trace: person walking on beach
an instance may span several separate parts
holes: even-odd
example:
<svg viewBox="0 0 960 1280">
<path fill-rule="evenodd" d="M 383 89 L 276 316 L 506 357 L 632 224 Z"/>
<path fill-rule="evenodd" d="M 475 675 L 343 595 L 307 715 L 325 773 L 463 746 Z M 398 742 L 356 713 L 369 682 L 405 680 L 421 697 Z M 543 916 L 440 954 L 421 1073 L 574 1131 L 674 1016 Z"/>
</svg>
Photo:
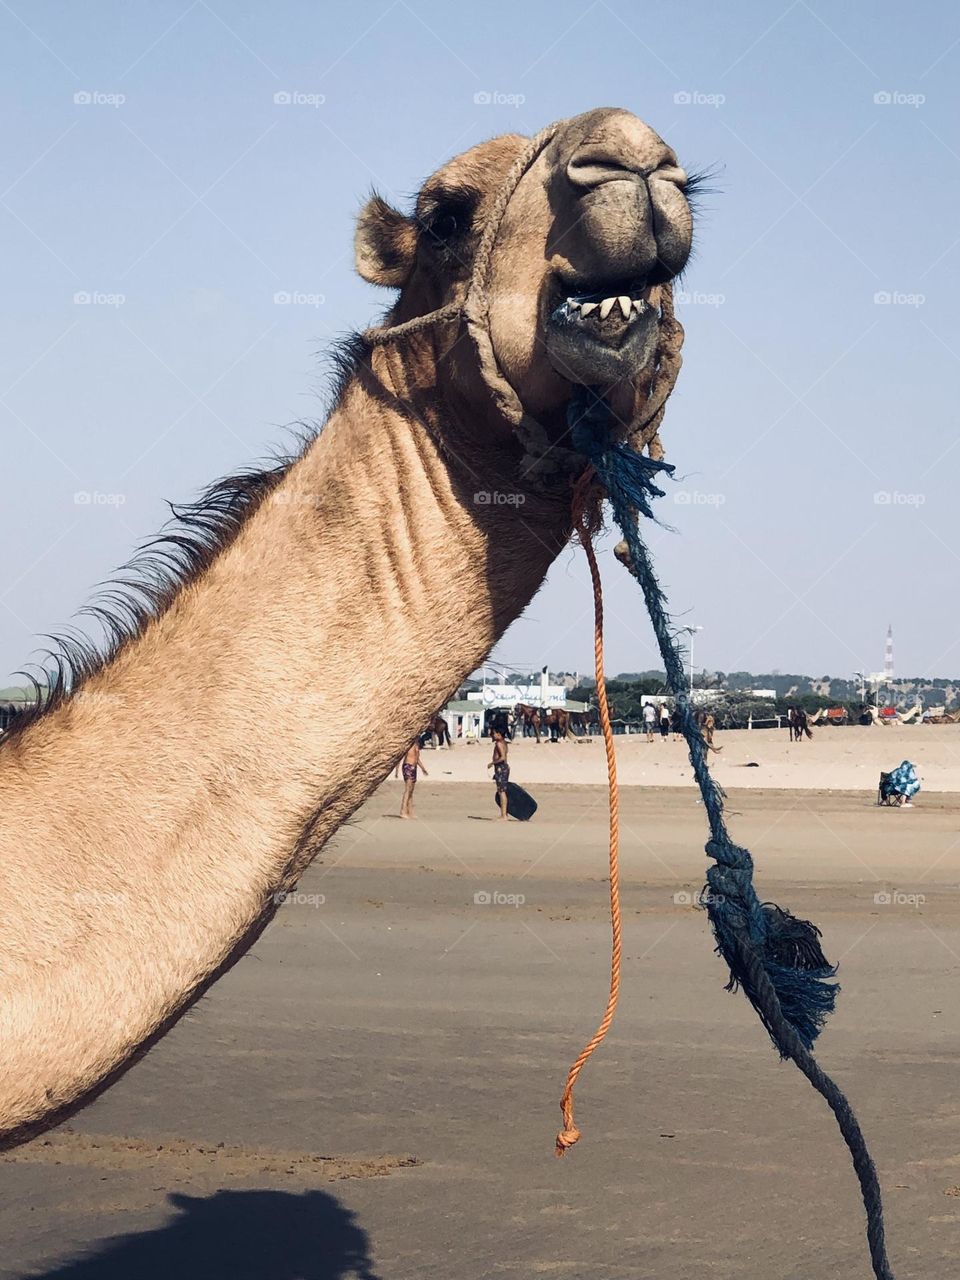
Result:
<svg viewBox="0 0 960 1280">
<path fill-rule="evenodd" d="M 507 761 L 508 748 L 503 734 L 498 730 L 494 730 L 492 735 L 493 741 L 493 759 L 487 764 L 488 769 L 492 768 L 494 772 L 494 778 L 497 790 L 497 798 L 500 808 L 500 820 L 507 820 L 508 816 L 507 807 L 507 787 L 510 771 Z"/>
<path fill-rule="evenodd" d="M 670 731 L 671 725 L 671 715 L 666 703 L 662 703 L 660 707 L 659 716 L 659 728 L 662 742 L 667 740 Z"/>
<path fill-rule="evenodd" d="M 424 775 L 428 777 L 428 771 L 421 759 L 419 739 L 415 737 L 397 765 L 394 776 L 397 777 L 401 771 L 404 783 L 404 790 L 400 808 L 400 818 L 405 819 L 414 818 L 412 801 L 418 774 L 418 769 L 422 768 Z"/>
<path fill-rule="evenodd" d="M 682 718 L 679 706 L 675 707 L 671 717 L 671 725 L 675 741 L 682 739 Z"/>
<path fill-rule="evenodd" d="M 642 717 L 648 743 L 654 741 L 654 736 L 657 719 L 657 712 L 653 702 L 646 702 L 643 707 Z"/>
</svg>

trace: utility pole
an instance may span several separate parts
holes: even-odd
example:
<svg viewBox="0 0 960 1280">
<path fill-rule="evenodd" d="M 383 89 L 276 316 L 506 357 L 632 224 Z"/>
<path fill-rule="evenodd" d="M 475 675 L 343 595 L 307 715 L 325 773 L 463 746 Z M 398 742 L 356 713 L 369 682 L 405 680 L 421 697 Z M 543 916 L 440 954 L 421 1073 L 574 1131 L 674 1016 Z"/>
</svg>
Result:
<svg viewBox="0 0 960 1280">
<path fill-rule="evenodd" d="M 692 700 L 694 671 L 693 658 L 695 634 L 703 630 L 701 625 L 682 627 L 681 630 L 690 635 L 689 650 L 689 692 Z"/>
</svg>

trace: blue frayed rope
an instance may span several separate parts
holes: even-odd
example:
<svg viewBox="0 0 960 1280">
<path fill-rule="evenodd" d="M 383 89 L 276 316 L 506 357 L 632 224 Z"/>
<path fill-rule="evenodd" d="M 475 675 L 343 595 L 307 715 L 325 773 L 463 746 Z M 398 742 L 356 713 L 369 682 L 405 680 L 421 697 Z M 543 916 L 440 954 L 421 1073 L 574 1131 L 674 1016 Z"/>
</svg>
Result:
<svg viewBox="0 0 960 1280">
<path fill-rule="evenodd" d="M 673 468 L 664 462 L 644 457 L 626 444 L 611 440 L 612 413 L 602 396 L 585 387 L 574 396 L 567 412 L 572 444 L 590 462 L 609 499 L 615 519 L 627 542 L 631 571 L 641 586 L 666 672 L 667 684 L 676 701 L 680 724 L 708 818 L 710 837 L 705 849 L 715 863 L 708 869 L 702 902 L 708 913 L 719 951 L 731 971 L 728 989 L 742 987 L 783 1059 L 792 1059 L 833 1110 L 858 1174 L 867 1215 L 867 1236 L 876 1280 L 894 1280 L 885 1252 L 882 1202 L 877 1174 L 855 1115 L 841 1090 L 820 1068 L 810 1050 L 833 1007 L 840 987 L 828 980 L 837 973 L 822 954 L 818 928 L 773 905 L 761 902 L 753 885 L 753 860 L 747 849 L 732 842 L 723 816 L 723 791 L 708 772 L 707 747 L 693 712 L 684 677 L 682 658 L 661 587 L 640 534 L 638 514 L 653 519 L 652 500 L 665 495 L 656 482 L 661 475 L 672 476 Z"/>
</svg>

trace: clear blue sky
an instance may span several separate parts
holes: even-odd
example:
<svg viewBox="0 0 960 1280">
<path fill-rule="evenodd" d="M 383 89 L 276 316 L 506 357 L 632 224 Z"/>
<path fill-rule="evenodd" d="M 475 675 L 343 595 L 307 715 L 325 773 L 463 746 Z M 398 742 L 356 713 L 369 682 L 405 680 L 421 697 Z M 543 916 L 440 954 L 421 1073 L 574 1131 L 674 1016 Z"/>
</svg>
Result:
<svg viewBox="0 0 960 1280">
<path fill-rule="evenodd" d="M 1 547 L 0 686 L 165 516 L 164 499 L 186 499 L 215 476 L 261 458 L 283 440 L 282 423 L 320 414 L 324 347 L 333 336 L 371 321 L 383 300 L 351 272 L 352 219 L 370 185 L 402 201 L 447 157 L 499 131 L 525 131 L 599 105 L 623 105 L 650 121 L 690 166 L 718 166 L 720 193 L 709 199 L 687 284 L 685 365 L 663 432 L 668 455 L 684 478 L 663 509 L 677 533 L 652 536 L 673 607 L 702 628 L 695 659 L 711 668 L 845 673 L 881 667 L 886 626 L 893 622 L 900 674 L 959 675 L 957 509 L 960 253 L 960 10 L 951 3 L 648 3 L 517 0 L 460 6 L 441 0 L 363 0 L 359 3 L 91 0 L 87 4 L 0 2 L 0 89 L 6 136 L 0 166 L 3 307 L 0 316 Z M 568 552 L 497 653 L 511 665 L 590 668 L 589 592 L 581 559 Z M 638 591 L 613 562 L 608 569 L 608 661 L 611 672 L 657 666 Z M 278 291 L 323 296 L 319 305 L 275 305 Z M 73 301 L 79 292 L 103 296 L 87 306 Z"/>
</svg>

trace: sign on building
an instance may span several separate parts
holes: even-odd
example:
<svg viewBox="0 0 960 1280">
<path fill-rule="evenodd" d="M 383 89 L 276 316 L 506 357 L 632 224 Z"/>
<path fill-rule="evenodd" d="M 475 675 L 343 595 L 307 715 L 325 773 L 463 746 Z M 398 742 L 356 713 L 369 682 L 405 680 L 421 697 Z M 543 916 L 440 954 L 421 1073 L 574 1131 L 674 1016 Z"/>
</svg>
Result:
<svg viewBox="0 0 960 1280">
<path fill-rule="evenodd" d="M 468 700 L 481 702 L 485 709 L 511 709 L 518 703 L 525 703 L 533 706 L 564 707 L 566 703 L 567 688 L 560 685 L 546 685 L 545 695 L 540 682 L 523 685 L 488 684 L 480 691 L 468 693 Z"/>
</svg>

